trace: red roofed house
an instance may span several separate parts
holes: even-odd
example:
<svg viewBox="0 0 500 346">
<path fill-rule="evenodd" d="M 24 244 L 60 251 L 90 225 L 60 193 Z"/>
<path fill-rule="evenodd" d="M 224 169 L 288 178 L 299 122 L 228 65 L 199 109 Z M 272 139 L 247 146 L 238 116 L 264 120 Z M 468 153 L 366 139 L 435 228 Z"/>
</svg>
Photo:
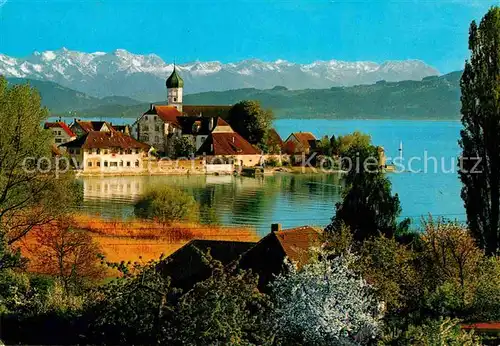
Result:
<svg viewBox="0 0 500 346">
<path fill-rule="evenodd" d="M 85 172 L 136 172 L 144 169 L 142 159 L 148 155 L 149 145 L 140 142 L 129 136 L 117 131 L 91 131 L 70 142 L 63 144 L 71 158 L 74 165 L 79 169 Z"/>
<path fill-rule="evenodd" d="M 275 275 L 282 273 L 285 268 L 285 259 L 287 258 L 299 266 L 306 264 L 311 258 L 311 247 L 321 246 L 321 230 L 310 226 L 305 226 L 282 230 L 280 224 L 272 224 L 271 233 L 262 238 L 258 243 L 227 241 L 193 240 L 172 254 L 164 261 L 158 265 L 158 269 L 166 276 L 171 278 L 172 287 L 182 288 L 184 292 L 189 291 L 195 284 L 208 278 L 211 272 L 209 267 L 204 258 L 209 250 L 212 258 L 219 261 L 225 266 L 232 267 L 236 264 L 240 268 L 250 270 L 259 275 L 259 289 L 263 291 L 268 290 L 268 284 L 274 279 Z"/>
<path fill-rule="evenodd" d="M 274 276 L 280 274 L 285 267 L 284 263 L 285 257 L 298 265 L 299 267 L 307 263 L 311 257 L 311 253 L 310 248 L 321 246 L 321 230 L 311 226 L 303 226 L 290 229 L 282 230 L 280 224 L 273 224 L 271 228 L 271 232 L 260 240 L 257 244 L 241 256 L 239 263 L 239 267 L 243 269 L 250 269 L 255 273 L 259 275 L 259 288 L 265 291 L 269 283 L 273 280 Z"/>
<path fill-rule="evenodd" d="M 111 124 L 105 121 L 83 121 L 79 119 L 74 119 L 73 123 L 70 126 L 71 130 L 78 136 L 82 136 L 92 131 L 97 131 L 108 132 L 114 130 Z"/>
<path fill-rule="evenodd" d="M 310 154 L 311 150 L 316 148 L 316 142 L 317 140 L 314 135 L 310 132 L 296 132 L 289 135 L 289 137 L 285 140 L 284 145 L 286 152 L 291 155 L 296 154 L 300 154 L 305 153 L 306 155 Z"/>
<path fill-rule="evenodd" d="M 76 138 L 76 135 L 65 122 L 60 121 L 58 122 L 46 122 L 43 128 L 51 130 L 54 137 L 54 144 L 57 146 L 61 144 L 66 143 Z"/>
<path fill-rule="evenodd" d="M 251 144 L 240 135 L 233 130 L 223 119 L 219 118 L 217 125 L 209 135 L 198 150 L 196 154 L 206 156 L 207 163 L 221 163 L 226 162 L 233 163 L 239 166 L 252 166 L 261 165 L 264 156 Z"/>
</svg>

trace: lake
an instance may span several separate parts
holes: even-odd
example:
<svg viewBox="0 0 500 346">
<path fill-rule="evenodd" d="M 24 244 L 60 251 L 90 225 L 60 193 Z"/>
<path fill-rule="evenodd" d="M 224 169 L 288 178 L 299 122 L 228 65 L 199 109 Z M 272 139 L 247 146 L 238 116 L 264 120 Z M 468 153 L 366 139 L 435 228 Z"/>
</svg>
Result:
<svg viewBox="0 0 500 346">
<path fill-rule="evenodd" d="M 269 232 L 271 223 L 278 222 L 287 227 L 309 224 L 325 226 L 333 216 L 335 203 L 340 200 L 341 187 L 338 175 L 299 175 L 277 174 L 260 178 L 221 176 L 179 176 L 82 178 L 84 197 L 83 211 L 108 217 L 129 218 L 133 213 L 133 201 L 144 192 L 146 187 L 162 184 L 176 186 L 191 193 L 200 204 L 200 217 L 203 222 L 213 222 L 229 225 L 249 225 L 254 227 L 263 235 Z M 397 157 L 401 140 L 403 144 L 403 162 L 408 169 L 408 161 L 412 161 L 412 169 L 416 173 L 387 173 L 393 185 L 393 191 L 399 195 L 403 209 L 402 216 L 409 217 L 418 225 L 420 218 L 429 214 L 464 221 L 465 215 L 460 193 L 461 186 L 455 169 L 459 148 L 457 142 L 461 124 L 457 121 L 405 121 L 371 120 L 306 120 L 286 119 L 275 121 L 275 126 L 284 140 L 293 131 L 310 131 L 318 137 L 345 134 L 357 130 L 370 134 L 374 143 L 383 146 L 389 159 Z"/>
</svg>

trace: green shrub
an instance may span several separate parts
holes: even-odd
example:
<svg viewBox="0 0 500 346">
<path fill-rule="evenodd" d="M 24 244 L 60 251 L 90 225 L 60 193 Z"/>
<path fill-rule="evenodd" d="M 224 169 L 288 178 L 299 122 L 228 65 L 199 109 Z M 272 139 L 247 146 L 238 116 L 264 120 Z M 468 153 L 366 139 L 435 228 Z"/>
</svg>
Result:
<svg viewBox="0 0 500 346">
<path fill-rule="evenodd" d="M 274 167 L 280 167 L 281 165 L 281 163 L 274 157 L 269 157 L 265 162 L 265 166 Z"/>
<path fill-rule="evenodd" d="M 461 329 L 457 319 L 444 318 L 446 319 L 431 320 L 421 325 L 417 326 L 410 325 L 408 329 L 399 341 L 399 345 L 430 346 L 470 346 L 481 345 L 480 340 L 473 332 L 467 332 Z"/>
<path fill-rule="evenodd" d="M 162 186 L 150 190 L 134 205 L 134 212 L 137 217 L 141 218 L 150 219 L 167 224 L 177 221 L 196 221 L 198 214 L 198 206 L 193 197 L 178 189 L 167 186 Z"/>
</svg>

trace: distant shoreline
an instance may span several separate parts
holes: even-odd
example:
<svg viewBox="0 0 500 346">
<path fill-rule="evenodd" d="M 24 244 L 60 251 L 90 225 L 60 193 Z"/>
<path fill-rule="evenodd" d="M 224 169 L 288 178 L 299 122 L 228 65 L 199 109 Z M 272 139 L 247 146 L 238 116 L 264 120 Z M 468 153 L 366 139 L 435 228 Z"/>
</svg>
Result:
<svg viewBox="0 0 500 346">
<path fill-rule="evenodd" d="M 356 117 L 352 118 L 340 118 L 318 117 L 278 117 L 274 119 L 274 121 L 287 120 L 321 120 L 344 121 L 352 121 L 356 120 L 363 121 L 416 121 L 414 122 L 423 121 L 446 122 L 461 122 L 460 118 L 438 118 L 440 119 L 432 118 L 400 118 L 374 117 L 360 118 Z M 74 118 L 89 119 L 100 119 L 104 120 L 109 119 L 122 119 L 128 121 L 132 120 L 134 121 L 138 118 L 134 117 L 106 116 L 100 116 L 102 117 L 81 115 L 73 116 L 68 116 L 50 115 L 48 119 L 53 119 L 55 120 L 61 118 L 64 120 L 71 120 L 71 122 Z"/>
</svg>

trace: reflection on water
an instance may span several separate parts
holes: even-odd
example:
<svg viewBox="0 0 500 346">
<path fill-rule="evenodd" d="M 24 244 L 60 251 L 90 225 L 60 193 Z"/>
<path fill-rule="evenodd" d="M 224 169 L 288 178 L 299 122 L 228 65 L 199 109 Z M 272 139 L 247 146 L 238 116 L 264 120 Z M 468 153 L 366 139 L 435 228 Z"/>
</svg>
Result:
<svg viewBox="0 0 500 346">
<path fill-rule="evenodd" d="M 285 228 L 307 224 L 326 226 L 332 216 L 335 202 L 339 201 L 340 191 L 338 175 L 292 175 L 278 174 L 261 178 L 222 176 L 133 176 L 92 178 L 88 177 L 81 178 L 84 194 L 83 212 L 97 214 L 107 217 L 127 218 L 133 215 L 133 203 L 147 189 L 162 184 L 178 187 L 193 195 L 200 205 L 200 218 L 202 222 L 230 225 L 248 225 L 256 227 L 262 235 L 268 233 L 271 222 L 281 222 Z"/>
<path fill-rule="evenodd" d="M 272 222 L 280 222 L 286 227 L 308 224 L 326 225 L 333 213 L 334 205 L 340 198 L 340 190 L 337 176 L 277 175 L 259 179 L 224 176 L 195 176 L 143 177 L 83 178 L 85 199 L 84 208 L 87 212 L 103 214 L 108 217 L 129 217 L 133 212 L 133 201 L 144 192 L 145 188 L 154 183 L 177 186 L 190 192 L 201 205 L 200 212 L 202 221 L 241 225 L 253 225 L 263 234 L 267 233 Z M 313 132 L 318 138 L 325 134 L 345 134 L 357 130 L 371 134 L 374 143 L 384 146 L 388 156 L 397 157 L 400 142 L 404 141 L 404 158 L 421 157 L 424 150 L 428 151 L 430 156 L 450 158 L 458 156 L 459 150 L 457 142 L 461 124 L 456 121 L 441 122 L 427 121 L 359 120 L 308 120 L 284 119 L 275 122 L 275 126 L 282 137 L 286 138 L 290 132 L 300 130 Z M 419 223 L 420 217 L 429 214 L 465 221 L 465 214 L 460 196 L 460 183 L 457 174 L 405 174 L 389 174 L 394 192 L 399 194 L 403 210 L 402 216 L 412 218 L 415 225 Z"/>
</svg>

